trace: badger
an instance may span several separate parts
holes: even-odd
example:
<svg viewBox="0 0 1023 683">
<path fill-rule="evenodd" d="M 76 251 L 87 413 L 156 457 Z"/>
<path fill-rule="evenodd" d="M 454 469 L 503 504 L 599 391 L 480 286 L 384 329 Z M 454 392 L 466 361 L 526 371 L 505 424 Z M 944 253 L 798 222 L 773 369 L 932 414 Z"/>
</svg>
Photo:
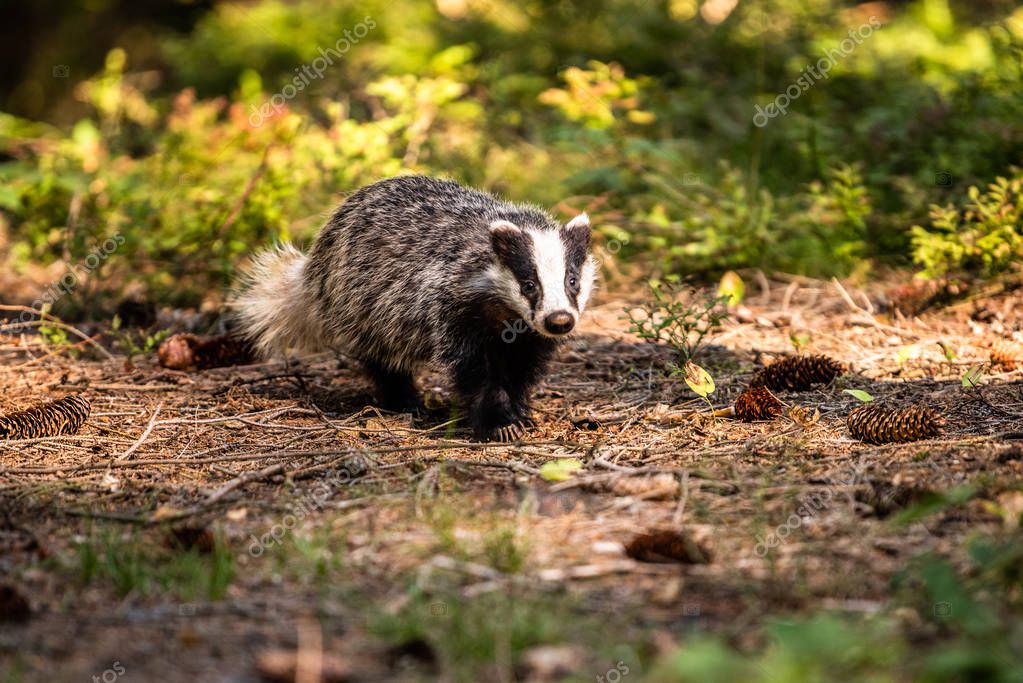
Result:
<svg viewBox="0 0 1023 683">
<path fill-rule="evenodd" d="M 474 436 L 480 440 L 516 441 L 531 424 L 531 392 L 541 379 L 558 345 L 576 326 L 594 288 L 597 266 L 590 253 L 591 225 L 585 212 L 561 225 L 547 212 L 535 206 L 508 202 L 451 181 L 422 176 L 400 176 L 373 183 L 356 191 L 331 214 L 307 256 L 286 243 L 256 256 L 245 273 L 234 307 L 240 331 L 264 357 L 335 350 L 357 359 L 372 379 L 381 408 L 398 412 L 421 412 L 422 406 L 413 377 L 426 366 L 446 372 L 466 411 Z"/>
</svg>

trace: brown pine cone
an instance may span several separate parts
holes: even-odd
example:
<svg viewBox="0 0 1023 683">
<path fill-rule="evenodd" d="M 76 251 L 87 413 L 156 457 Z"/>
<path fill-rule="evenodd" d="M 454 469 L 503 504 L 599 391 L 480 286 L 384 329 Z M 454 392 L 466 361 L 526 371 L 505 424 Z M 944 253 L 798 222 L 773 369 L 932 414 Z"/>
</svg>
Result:
<svg viewBox="0 0 1023 683">
<path fill-rule="evenodd" d="M 902 408 L 889 407 L 872 402 L 863 405 L 851 411 L 847 419 L 847 424 L 850 434 L 856 439 L 873 444 L 902 443 L 935 437 L 941 435 L 945 420 L 934 409 L 921 404 L 917 404 Z"/>
<path fill-rule="evenodd" d="M 181 333 L 171 336 L 162 343 L 158 350 L 159 363 L 164 367 L 183 370 L 193 368 L 201 370 L 210 368 L 249 364 L 256 360 L 256 355 L 248 341 L 241 337 L 231 334 L 223 335 L 203 340 L 193 334 Z"/>
<path fill-rule="evenodd" d="M 828 384 L 845 372 L 845 366 L 841 363 L 823 355 L 789 356 L 762 369 L 755 373 L 751 381 L 751 387 L 765 387 L 773 391 L 805 391 L 811 389 L 814 384 Z"/>
<path fill-rule="evenodd" d="M 781 414 L 784 409 L 784 404 L 768 389 L 764 387 L 751 387 L 743 391 L 737 398 L 734 405 L 734 413 L 736 418 L 745 422 L 752 422 L 760 420 L 769 420 Z"/>
<path fill-rule="evenodd" d="M 990 346 L 990 355 L 992 363 L 1008 370 L 1013 370 L 1023 367 L 1023 344 L 1010 340 L 999 339 L 992 342 Z"/>
<path fill-rule="evenodd" d="M 92 408 L 89 400 L 80 395 L 69 395 L 56 400 L 36 405 L 24 410 L 0 417 L 0 438 L 11 439 L 31 439 L 77 433 L 88 417 Z"/>
<path fill-rule="evenodd" d="M 180 333 L 171 336 L 162 342 L 158 349 L 158 356 L 160 365 L 167 368 L 182 370 L 195 366 L 195 351 L 202 342 L 194 334 Z"/>
<path fill-rule="evenodd" d="M 626 545 L 626 553 L 628 557 L 643 562 L 652 562 L 656 563 L 677 562 L 689 564 L 707 564 L 713 559 L 710 550 L 705 543 L 701 543 L 689 535 L 674 530 L 662 529 L 639 534 L 632 538 Z"/>
<path fill-rule="evenodd" d="M 241 337 L 229 334 L 210 339 L 200 344 L 195 353 L 197 367 L 201 369 L 249 364 L 255 362 L 255 353 L 248 341 Z"/>
</svg>

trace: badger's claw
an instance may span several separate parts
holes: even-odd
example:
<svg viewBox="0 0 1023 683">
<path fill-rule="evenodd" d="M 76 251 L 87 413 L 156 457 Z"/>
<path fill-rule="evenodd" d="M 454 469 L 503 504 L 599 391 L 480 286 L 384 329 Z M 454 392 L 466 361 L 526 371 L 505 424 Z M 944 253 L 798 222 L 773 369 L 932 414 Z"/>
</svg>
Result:
<svg viewBox="0 0 1023 683">
<path fill-rule="evenodd" d="M 499 442 L 508 443 L 520 440 L 524 434 L 526 426 L 521 422 L 515 422 L 494 429 L 490 434 L 488 440 Z"/>
</svg>

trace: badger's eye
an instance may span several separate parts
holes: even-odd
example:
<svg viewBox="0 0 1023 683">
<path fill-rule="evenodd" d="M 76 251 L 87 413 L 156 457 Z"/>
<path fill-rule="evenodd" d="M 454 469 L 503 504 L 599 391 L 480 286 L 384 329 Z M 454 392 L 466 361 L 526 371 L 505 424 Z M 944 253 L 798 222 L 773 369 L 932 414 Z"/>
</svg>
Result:
<svg viewBox="0 0 1023 683">
<path fill-rule="evenodd" d="M 531 281 L 525 281 L 522 285 L 523 291 L 527 293 L 534 291 L 536 287 L 535 283 Z"/>
<path fill-rule="evenodd" d="M 576 287 L 578 283 L 577 278 L 573 277 L 571 277 L 568 282 L 569 286 L 573 288 L 575 288 Z"/>
</svg>

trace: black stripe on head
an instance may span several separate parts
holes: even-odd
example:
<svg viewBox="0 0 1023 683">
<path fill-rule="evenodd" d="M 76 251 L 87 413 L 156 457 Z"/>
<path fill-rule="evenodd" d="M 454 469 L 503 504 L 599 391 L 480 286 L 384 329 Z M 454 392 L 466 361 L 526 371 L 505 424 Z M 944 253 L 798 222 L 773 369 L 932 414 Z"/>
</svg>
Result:
<svg viewBox="0 0 1023 683">
<path fill-rule="evenodd" d="M 491 226 L 491 243 L 499 262 L 510 270 L 518 281 L 522 295 L 529 303 L 532 311 L 535 311 L 542 298 L 542 289 L 534 260 L 532 241 L 528 235 L 512 223 L 500 220 Z"/>
<path fill-rule="evenodd" d="M 578 298 L 581 288 L 581 271 L 587 257 L 591 240 L 591 226 L 587 215 L 583 213 L 569 221 L 560 231 L 561 239 L 564 245 L 566 262 L 565 291 L 574 307 L 578 308 Z"/>
</svg>

